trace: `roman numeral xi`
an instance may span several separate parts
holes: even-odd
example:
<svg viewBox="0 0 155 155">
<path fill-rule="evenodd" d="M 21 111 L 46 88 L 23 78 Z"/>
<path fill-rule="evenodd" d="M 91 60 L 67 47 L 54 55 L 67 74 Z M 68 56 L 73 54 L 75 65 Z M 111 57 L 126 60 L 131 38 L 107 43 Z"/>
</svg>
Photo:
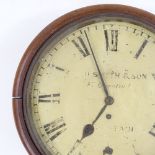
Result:
<svg viewBox="0 0 155 155">
<path fill-rule="evenodd" d="M 72 42 L 74 45 L 83 56 L 84 57 L 86 57 L 90 55 L 90 53 L 87 47 L 85 42 L 84 41 L 81 37 L 78 37 L 76 41 L 74 40 L 72 40 Z"/>
</svg>

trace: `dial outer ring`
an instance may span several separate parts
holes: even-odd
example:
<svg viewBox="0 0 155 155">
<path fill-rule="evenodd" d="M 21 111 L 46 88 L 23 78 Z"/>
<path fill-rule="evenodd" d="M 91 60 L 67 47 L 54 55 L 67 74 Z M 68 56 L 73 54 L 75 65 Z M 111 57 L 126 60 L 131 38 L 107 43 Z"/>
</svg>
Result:
<svg viewBox="0 0 155 155">
<path fill-rule="evenodd" d="M 51 23 L 41 31 L 35 39 L 34 39 L 25 52 L 21 60 L 17 70 L 14 82 L 13 91 L 13 95 L 12 93 L 13 99 L 13 112 L 17 130 L 18 130 L 19 135 L 23 144 L 30 155 L 43 155 L 36 145 L 35 144 L 32 137 L 31 137 L 27 128 L 24 116 L 23 101 L 23 93 L 26 76 L 30 66 L 34 58 L 38 51 L 47 40 L 53 35 L 67 25 L 73 22 L 75 22 L 83 18 L 90 16 L 101 14 L 107 14 L 105 13 L 112 14 L 112 15 L 117 14 L 121 15 L 121 17 L 125 17 L 130 16 L 130 18 L 137 19 L 141 22 L 154 28 L 155 30 L 155 15 L 152 14 L 146 11 L 129 6 L 113 4 L 106 4 L 102 5 L 96 5 L 82 8 L 68 13 Z"/>
</svg>

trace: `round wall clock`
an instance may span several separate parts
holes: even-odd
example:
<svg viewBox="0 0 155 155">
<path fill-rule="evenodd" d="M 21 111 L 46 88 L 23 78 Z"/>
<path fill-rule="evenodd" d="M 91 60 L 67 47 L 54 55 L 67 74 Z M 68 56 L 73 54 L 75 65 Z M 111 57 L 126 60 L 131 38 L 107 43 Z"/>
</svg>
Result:
<svg viewBox="0 0 155 155">
<path fill-rule="evenodd" d="M 20 136 L 23 143 L 30 155 L 155 155 L 155 16 L 150 13 L 131 7 L 119 5 L 98 5 L 84 8 L 74 11 L 63 16 L 50 24 L 35 38 L 26 51 L 22 59 L 18 68 L 15 80 L 13 94 L 13 108 L 16 125 Z"/>
</svg>

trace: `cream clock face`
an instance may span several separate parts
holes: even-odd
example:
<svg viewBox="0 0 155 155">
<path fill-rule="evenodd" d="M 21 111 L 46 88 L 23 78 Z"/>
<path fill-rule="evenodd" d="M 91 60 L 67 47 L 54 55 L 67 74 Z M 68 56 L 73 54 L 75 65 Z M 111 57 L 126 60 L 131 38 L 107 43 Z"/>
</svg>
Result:
<svg viewBox="0 0 155 155">
<path fill-rule="evenodd" d="M 47 154 L 52 155 L 140 155 L 155 155 L 155 33 L 147 28 L 145 28 L 134 22 L 130 22 L 124 19 L 118 20 L 109 17 L 109 20 L 102 20 L 90 21 L 84 24 L 68 29 L 56 38 L 55 41 L 50 41 L 39 51 L 41 51 L 30 72 L 30 77 L 27 81 L 27 86 L 25 89 L 26 96 L 25 100 L 26 104 L 26 109 L 27 123 L 33 135 L 41 145 L 41 149 Z"/>
</svg>

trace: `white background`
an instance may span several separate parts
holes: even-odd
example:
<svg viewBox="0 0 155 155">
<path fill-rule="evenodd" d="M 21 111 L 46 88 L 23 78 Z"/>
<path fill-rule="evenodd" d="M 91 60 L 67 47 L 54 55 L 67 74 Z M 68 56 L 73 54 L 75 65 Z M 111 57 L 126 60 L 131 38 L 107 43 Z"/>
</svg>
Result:
<svg viewBox="0 0 155 155">
<path fill-rule="evenodd" d="M 115 3 L 129 5 L 137 7 L 151 12 L 155 14 L 155 0 L 0 0 L 0 155 L 28 155 L 24 148 L 19 138 L 15 127 L 14 122 L 12 111 L 12 87 L 16 69 L 23 54 L 26 48 L 35 36 L 48 24 L 55 19 L 64 14 L 72 10 L 82 7 L 90 5 L 98 4 L 111 3 Z"/>
</svg>

